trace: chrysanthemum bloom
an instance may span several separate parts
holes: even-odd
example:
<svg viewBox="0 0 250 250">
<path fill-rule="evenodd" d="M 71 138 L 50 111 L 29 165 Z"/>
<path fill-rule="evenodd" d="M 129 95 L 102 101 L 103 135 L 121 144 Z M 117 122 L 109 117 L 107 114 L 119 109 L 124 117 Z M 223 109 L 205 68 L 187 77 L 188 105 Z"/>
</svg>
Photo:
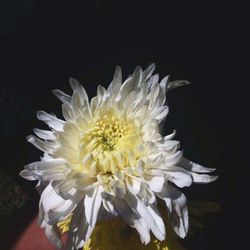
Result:
<svg viewBox="0 0 250 250">
<path fill-rule="evenodd" d="M 75 79 L 71 78 L 70 83 L 73 90 L 72 97 L 59 90 L 52 91 L 63 103 L 62 108 L 65 121 L 43 111 L 38 111 L 37 115 L 38 119 L 44 121 L 50 127 L 51 131 L 34 129 L 34 132 L 40 139 L 35 136 L 28 136 L 27 140 L 45 153 L 40 161 L 26 165 L 20 175 L 29 180 L 39 180 L 39 188 L 42 193 L 40 201 L 39 214 L 39 223 L 45 230 L 48 239 L 59 248 L 62 246 L 57 228 L 57 223 L 72 215 L 67 244 L 67 249 L 77 249 L 83 247 L 89 239 L 97 221 L 114 216 L 120 216 L 130 226 L 138 231 L 142 243 L 146 244 L 150 243 L 150 230 L 159 241 L 165 240 L 165 226 L 157 207 L 157 198 L 165 201 L 168 214 L 168 219 L 176 233 L 183 238 L 188 232 L 188 215 L 186 197 L 177 189 L 189 186 L 193 183 L 206 183 L 214 181 L 217 177 L 204 174 L 214 170 L 194 163 L 183 157 L 183 153 L 179 148 L 179 142 L 173 139 L 175 132 L 162 137 L 159 128 L 168 113 L 168 107 L 165 103 L 166 93 L 169 89 L 189 83 L 185 81 L 179 81 L 169 82 L 167 76 L 158 83 L 159 75 L 152 75 L 155 67 L 153 63 L 144 71 L 139 67 L 122 83 L 121 69 L 117 67 L 112 81 L 107 90 L 100 85 L 97 90 L 97 96 L 89 100 L 86 91 Z"/>
</svg>

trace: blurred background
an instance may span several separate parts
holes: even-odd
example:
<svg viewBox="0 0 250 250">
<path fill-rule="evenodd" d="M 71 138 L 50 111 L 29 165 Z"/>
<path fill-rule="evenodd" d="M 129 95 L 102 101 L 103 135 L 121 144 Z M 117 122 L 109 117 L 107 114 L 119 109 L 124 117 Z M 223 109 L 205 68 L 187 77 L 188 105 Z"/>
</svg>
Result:
<svg viewBox="0 0 250 250">
<path fill-rule="evenodd" d="M 248 249 L 248 210 L 250 165 L 249 158 L 249 81 L 250 77 L 249 64 L 249 23 L 247 19 L 247 8 L 221 1 L 115 1 L 105 0 L 80 1 L 1 0 L 0 5 L 0 139 L 1 143 L 0 160 L 0 210 L 1 250 L 10 249 L 24 229 L 37 214 L 39 197 L 34 188 L 35 183 L 26 181 L 18 176 L 24 165 L 37 160 L 43 154 L 26 142 L 26 136 L 32 133 L 34 127 L 42 128 L 46 126 L 36 119 L 36 110 L 43 110 L 54 113 L 61 117 L 61 104 L 51 93 L 52 89 L 58 88 L 71 94 L 68 80 L 71 76 L 80 80 L 91 97 L 95 95 L 98 84 L 107 87 L 111 80 L 116 65 L 122 66 L 124 79 L 130 74 L 138 64 L 145 68 L 150 62 L 155 62 L 161 78 L 170 73 L 171 80 L 185 79 L 193 83 L 188 86 L 176 89 L 168 93 L 167 100 L 171 110 L 165 125 L 165 134 L 177 130 L 177 139 L 181 141 L 185 156 L 208 167 L 216 168 L 220 178 L 214 183 L 205 186 L 195 185 L 184 191 L 192 201 L 214 201 L 221 205 L 220 213 L 208 214 L 201 219 L 205 229 L 195 232 L 195 236 L 181 241 L 183 245 L 192 250 L 225 249 Z"/>
</svg>

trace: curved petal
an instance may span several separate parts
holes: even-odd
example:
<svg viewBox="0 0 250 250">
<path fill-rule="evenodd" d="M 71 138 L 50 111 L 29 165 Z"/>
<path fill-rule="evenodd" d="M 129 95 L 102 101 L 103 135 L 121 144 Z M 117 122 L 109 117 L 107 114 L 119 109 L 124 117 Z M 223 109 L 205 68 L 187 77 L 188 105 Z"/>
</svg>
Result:
<svg viewBox="0 0 250 250">
<path fill-rule="evenodd" d="M 70 96 L 62 91 L 58 89 L 54 89 L 53 91 L 52 89 L 52 93 L 63 103 L 67 105 L 71 105 L 71 96 Z"/>
<path fill-rule="evenodd" d="M 62 159 L 51 159 L 53 160 L 34 162 L 29 164 L 25 166 L 25 169 L 29 171 L 32 175 L 34 177 L 38 180 L 44 181 L 51 180 L 60 180 L 64 179 L 71 170 L 67 167 L 64 160 Z"/>
<path fill-rule="evenodd" d="M 162 241 L 163 240 L 165 239 L 165 227 L 162 219 L 156 211 L 156 209 L 154 209 L 150 206 L 146 206 L 141 200 L 134 196 L 128 194 L 128 195 L 125 196 L 125 200 L 128 205 L 134 210 L 144 219 L 148 226 L 152 231 L 156 238 Z"/>
<path fill-rule="evenodd" d="M 135 219 L 133 222 L 133 226 L 138 232 L 139 233 L 141 242 L 146 245 L 150 242 L 151 237 L 150 236 L 150 229 L 147 224 L 145 220 L 142 218 L 138 218 L 140 219 Z"/>
<path fill-rule="evenodd" d="M 165 177 L 164 175 L 160 176 L 144 175 L 145 180 L 148 185 L 151 191 L 152 190 L 154 192 L 161 192 L 164 184 L 165 182 Z"/>
<path fill-rule="evenodd" d="M 167 86 L 166 91 L 167 92 L 170 90 L 175 88 L 178 87 L 191 84 L 191 83 L 185 80 L 175 80 L 177 81 L 168 82 Z"/>
<path fill-rule="evenodd" d="M 135 210 L 133 211 L 129 205 L 122 199 L 118 199 L 116 198 L 113 200 L 114 206 L 117 212 L 124 220 L 128 225 L 136 229 L 138 232 L 140 236 L 142 243 L 147 244 L 149 243 L 150 239 L 150 229 L 148 225 L 147 224 L 145 219 L 139 216 Z"/>
<path fill-rule="evenodd" d="M 218 176 L 212 176 L 207 174 L 203 174 L 191 173 L 191 174 L 193 178 L 193 182 L 196 183 L 202 184 L 207 183 L 213 182 L 214 181 L 218 179 Z"/>
<path fill-rule="evenodd" d="M 185 195 L 182 193 L 177 189 L 170 185 L 166 185 L 164 191 L 157 195 L 165 201 L 167 207 L 169 219 L 175 231 L 181 238 L 185 237 L 188 231 L 189 221 L 188 223 L 188 218 L 187 201 Z"/>
<path fill-rule="evenodd" d="M 198 164 L 191 161 L 186 158 L 182 157 L 182 158 L 178 165 L 188 170 L 189 171 L 200 173 L 209 173 L 215 171 L 215 168 L 208 168 Z"/>
<path fill-rule="evenodd" d="M 47 140 L 55 140 L 56 138 L 53 132 L 54 131 L 40 129 L 34 128 L 33 130 L 36 135 L 42 139 Z"/>
<path fill-rule="evenodd" d="M 72 210 L 74 206 L 73 202 L 70 200 L 65 200 L 60 197 L 55 191 L 51 185 L 50 183 L 44 190 L 41 196 L 40 201 L 41 213 L 44 220 L 49 224 L 54 224 L 60 220 L 66 217 Z"/>
<path fill-rule="evenodd" d="M 23 170 L 18 174 L 21 176 L 21 177 L 27 180 L 34 181 L 32 180 L 36 180 L 33 176 L 31 172 L 32 171 L 29 171 L 25 169 Z"/>
<path fill-rule="evenodd" d="M 146 69 L 143 73 L 143 79 L 147 80 L 147 79 L 151 77 L 154 71 L 156 66 L 155 67 L 155 63 L 151 63 Z"/>
<path fill-rule="evenodd" d="M 71 222 L 69 227 L 68 242 L 67 240 L 66 250 L 70 250 L 74 249 L 75 250 L 83 247 L 90 237 L 92 232 L 95 229 L 89 225 L 85 216 L 84 205 L 84 199 L 82 199 L 77 205 L 75 209 L 74 210 Z"/>
<path fill-rule="evenodd" d="M 36 136 L 30 135 L 28 136 L 27 137 L 27 141 L 34 145 L 36 147 L 40 150 L 44 152 L 46 152 L 50 154 L 51 153 L 53 153 L 56 147 L 56 144 L 52 142 L 43 141 L 39 139 Z"/>
<path fill-rule="evenodd" d="M 190 186 L 192 184 L 193 180 L 191 175 L 188 171 L 184 169 L 179 167 L 173 166 L 174 167 L 169 167 L 166 171 L 166 173 L 168 180 L 172 182 L 176 185 L 181 188 Z"/>
<path fill-rule="evenodd" d="M 42 121 L 46 123 L 49 127 L 56 130 L 57 131 L 63 131 L 63 127 L 65 123 L 66 122 L 62 120 L 57 118 L 56 116 L 46 113 L 48 112 L 42 111 L 38 111 L 37 114 L 37 118 Z"/>
</svg>

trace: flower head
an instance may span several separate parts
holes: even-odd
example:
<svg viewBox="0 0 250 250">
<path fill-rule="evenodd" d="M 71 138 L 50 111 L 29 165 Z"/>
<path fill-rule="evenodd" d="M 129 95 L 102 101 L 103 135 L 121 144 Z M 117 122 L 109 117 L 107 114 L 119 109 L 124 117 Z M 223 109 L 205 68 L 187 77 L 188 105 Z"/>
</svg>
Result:
<svg viewBox="0 0 250 250">
<path fill-rule="evenodd" d="M 34 133 L 38 136 L 28 136 L 27 140 L 45 153 L 40 161 L 26 165 L 20 175 L 29 180 L 39 180 L 39 188 L 42 192 L 40 201 L 39 216 L 40 223 L 49 239 L 58 247 L 62 246 L 56 225 L 70 216 L 69 236 L 67 245 L 67 249 L 76 249 L 84 246 L 89 239 L 97 221 L 114 216 L 119 216 L 130 226 L 138 231 L 142 243 L 146 244 L 150 243 L 150 230 L 159 241 L 165 240 L 165 226 L 157 206 L 157 198 L 165 201 L 169 219 L 175 232 L 181 237 L 185 237 L 188 230 L 188 221 L 187 202 L 185 196 L 176 187 L 182 188 L 195 183 L 205 183 L 213 181 L 217 177 L 204 174 L 214 170 L 194 163 L 183 157 L 183 153 L 179 148 L 179 142 L 173 139 L 175 132 L 165 136 L 161 135 L 159 127 L 168 113 L 168 107 L 165 103 L 167 91 L 175 87 L 188 84 L 188 81 L 179 81 L 169 82 L 167 77 L 163 78 L 159 84 L 159 75 L 152 75 L 155 67 L 152 63 L 144 72 L 139 66 L 123 83 L 120 66 L 116 68 L 113 80 L 107 89 L 98 85 L 97 95 L 89 101 L 87 93 L 81 84 L 71 77 L 70 84 L 73 90 L 72 97 L 59 90 L 52 91 L 62 102 L 62 110 L 65 121 L 43 111 L 38 111 L 37 117 L 48 125 L 51 130 L 34 129 Z"/>
</svg>

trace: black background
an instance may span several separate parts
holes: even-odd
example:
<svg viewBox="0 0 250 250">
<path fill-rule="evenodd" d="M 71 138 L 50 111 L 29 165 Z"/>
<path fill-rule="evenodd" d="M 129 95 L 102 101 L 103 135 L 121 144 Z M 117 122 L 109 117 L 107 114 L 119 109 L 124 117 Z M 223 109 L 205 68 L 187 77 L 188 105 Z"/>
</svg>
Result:
<svg viewBox="0 0 250 250">
<path fill-rule="evenodd" d="M 196 233 L 195 237 L 182 242 L 189 249 L 248 249 L 249 222 L 248 217 L 249 182 L 250 174 L 248 135 L 249 99 L 249 23 L 247 17 L 248 7 L 228 2 L 199 1 L 195 2 L 185 1 L 107 1 L 101 0 L 83 1 L 30 1 L 5 1 L 0 4 L 0 106 L 1 168 L 15 179 L 31 197 L 24 209 L 8 218 L 7 234 L 11 231 L 13 240 L 37 212 L 38 206 L 38 196 L 33 189 L 34 184 L 21 179 L 18 175 L 24 164 L 37 160 L 41 153 L 26 142 L 25 137 L 31 133 L 33 127 L 44 127 L 35 117 L 35 111 L 41 109 L 61 115 L 60 104 L 50 91 L 56 87 L 70 93 L 68 78 L 72 76 L 80 80 L 91 97 L 95 95 L 96 87 L 100 84 L 106 87 L 111 80 L 115 65 L 121 65 L 125 78 L 138 64 L 145 68 L 150 62 L 155 62 L 161 78 L 170 73 L 172 80 L 183 79 L 191 81 L 192 85 L 174 90 L 168 94 L 168 102 L 171 110 L 166 123 L 166 132 L 177 130 L 177 139 L 181 141 L 186 156 L 202 164 L 216 168 L 221 178 L 214 183 L 204 186 L 194 186 L 184 191 L 192 200 L 209 200 L 217 202 L 221 205 L 221 213 L 208 215 L 204 223 L 204 230 Z M 30 215 L 24 218 L 25 211 Z"/>
</svg>

